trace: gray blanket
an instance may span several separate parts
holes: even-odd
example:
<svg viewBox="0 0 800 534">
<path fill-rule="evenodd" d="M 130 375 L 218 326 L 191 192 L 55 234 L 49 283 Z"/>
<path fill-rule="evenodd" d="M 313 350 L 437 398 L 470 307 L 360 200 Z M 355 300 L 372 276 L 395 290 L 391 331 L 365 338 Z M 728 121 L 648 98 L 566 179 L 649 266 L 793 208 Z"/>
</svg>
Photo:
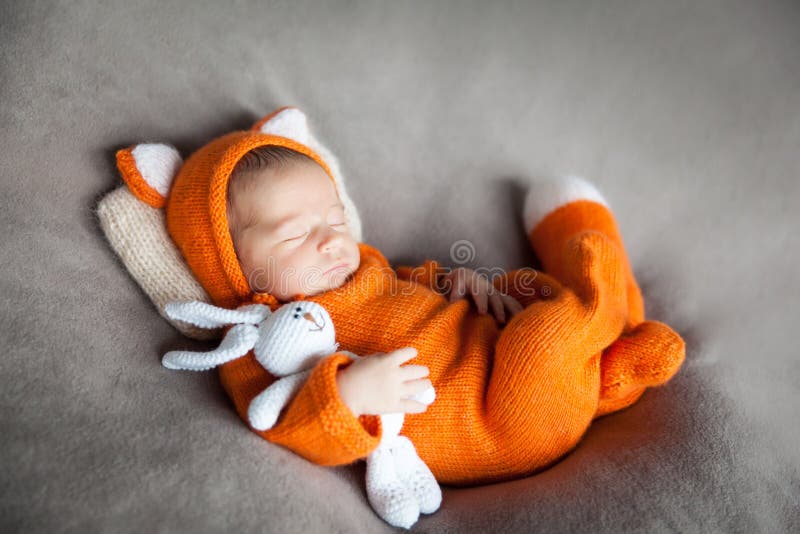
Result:
<svg viewBox="0 0 800 534">
<path fill-rule="evenodd" d="M 473 488 L 445 488 L 442 508 L 413 527 L 420 532 L 797 531 L 800 520 L 800 366 L 797 346 L 800 248 L 800 4 L 791 1 L 415 2 L 116 2 L 3 2 L 0 8 L 0 114 L 1 315 L 3 351 L 0 367 L 0 532 L 390 532 L 366 501 L 363 463 L 335 468 L 319 467 L 251 433 L 235 414 L 214 373 L 167 372 L 160 364 L 161 354 L 176 347 L 203 349 L 211 345 L 185 339 L 161 319 L 105 242 L 93 211 L 99 198 L 120 183 L 114 165 L 114 150 L 141 141 L 173 142 L 185 156 L 211 138 L 249 124 L 280 105 L 296 105 L 307 113 L 320 137 L 339 156 L 365 225 L 365 239 L 395 263 L 418 263 L 429 257 L 450 264 L 450 244 L 465 238 L 476 246 L 472 266 L 522 267 L 533 261 L 520 224 L 520 193 L 533 178 L 576 172 L 596 183 L 615 210 L 650 317 L 669 323 L 687 340 L 687 362 L 671 383 L 646 394 L 634 407 L 597 421 L 574 452 L 546 471 L 512 482 Z"/>
</svg>

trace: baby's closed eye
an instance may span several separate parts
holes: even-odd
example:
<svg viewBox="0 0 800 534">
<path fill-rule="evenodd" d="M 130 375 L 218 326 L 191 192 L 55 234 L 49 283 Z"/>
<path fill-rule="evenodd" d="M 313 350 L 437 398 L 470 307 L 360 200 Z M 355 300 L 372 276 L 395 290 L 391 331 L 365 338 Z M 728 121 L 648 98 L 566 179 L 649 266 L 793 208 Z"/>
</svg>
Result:
<svg viewBox="0 0 800 534">
<path fill-rule="evenodd" d="M 308 234 L 308 232 L 304 232 L 303 234 L 297 235 L 293 237 L 287 238 L 282 240 L 282 242 L 292 242 L 300 240 L 305 238 Z"/>
<path fill-rule="evenodd" d="M 306 238 L 310 233 L 310 229 L 306 225 L 298 224 L 293 224 L 274 233 L 276 241 L 280 243 L 295 243 L 300 242 Z"/>
<path fill-rule="evenodd" d="M 346 224 L 343 207 L 339 206 L 335 206 L 330 212 L 328 216 L 327 221 L 330 226 L 336 227 L 340 227 Z"/>
</svg>

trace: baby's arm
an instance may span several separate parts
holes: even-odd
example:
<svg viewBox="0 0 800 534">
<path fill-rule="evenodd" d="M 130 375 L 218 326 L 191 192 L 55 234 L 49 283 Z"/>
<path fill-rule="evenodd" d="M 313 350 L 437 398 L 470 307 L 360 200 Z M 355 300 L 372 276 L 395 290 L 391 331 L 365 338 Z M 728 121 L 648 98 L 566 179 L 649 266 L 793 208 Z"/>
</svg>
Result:
<svg viewBox="0 0 800 534">
<path fill-rule="evenodd" d="M 326 357 L 313 368 L 308 378 L 283 411 L 274 427 L 265 431 L 254 430 L 265 439 L 288 448 L 308 460 L 321 465 L 339 465 L 351 463 L 366 456 L 378 446 L 381 436 L 379 417 L 372 415 L 355 416 L 343 402 L 338 394 L 336 378 L 338 370 L 353 361 L 350 357 L 340 352 Z M 274 378 L 256 361 L 251 352 L 248 356 L 227 363 L 220 367 L 220 377 L 223 386 L 233 401 L 241 418 L 248 422 L 248 409 L 251 401 L 274 382 Z"/>
</svg>

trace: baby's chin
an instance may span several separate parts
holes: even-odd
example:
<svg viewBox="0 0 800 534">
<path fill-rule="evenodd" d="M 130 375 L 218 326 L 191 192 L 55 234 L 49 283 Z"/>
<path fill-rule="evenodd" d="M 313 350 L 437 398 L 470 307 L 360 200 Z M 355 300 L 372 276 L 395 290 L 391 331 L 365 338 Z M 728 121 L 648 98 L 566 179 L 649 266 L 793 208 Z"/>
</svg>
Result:
<svg viewBox="0 0 800 534">
<path fill-rule="evenodd" d="M 347 283 L 357 269 L 351 266 L 346 269 L 337 270 L 325 276 L 321 283 L 321 287 L 314 293 L 307 293 L 310 294 L 317 294 L 339 288 Z"/>
</svg>

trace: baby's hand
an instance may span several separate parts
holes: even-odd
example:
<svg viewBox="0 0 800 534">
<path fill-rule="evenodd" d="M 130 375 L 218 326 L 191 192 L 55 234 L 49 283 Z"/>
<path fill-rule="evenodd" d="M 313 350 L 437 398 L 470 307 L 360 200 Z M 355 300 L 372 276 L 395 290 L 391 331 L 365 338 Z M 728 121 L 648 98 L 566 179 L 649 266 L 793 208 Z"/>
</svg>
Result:
<svg viewBox="0 0 800 534">
<path fill-rule="evenodd" d="M 408 398 L 433 386 L 427 378 L 429 371 L 426 366 L 416 365 L 401 366 L 402 363 L 415 357 L 418 352 L 412 347 L 405 347 L 389 353 L 380 353 L 356 360 L 347 367 L 338 371 L 336 379 L 340 397 L 344 403 L 357 416 L 364 414 L 401 413 L 421 413 L 427 409 L 427 405 Z"/>
<path fill-rule="evenodd" d="M 449 295 L 449 301 L 453 302 L 461 298 L 465 298 L 465 294 L 470 294 L 474 300 L 479 313 L 487 314 L 487 302 L 491 306 L 493 314 L 500 323 L 506 322 L 505 307 L 512 317 L 521 311 L 524 307 L 514 298 L 501 292 L 493 286 L 486 276 L 464 267 L 459 267 L 448 273 L 441 275 L 438 285 L 442 288 L 445 296 Z"/>
</svg>

